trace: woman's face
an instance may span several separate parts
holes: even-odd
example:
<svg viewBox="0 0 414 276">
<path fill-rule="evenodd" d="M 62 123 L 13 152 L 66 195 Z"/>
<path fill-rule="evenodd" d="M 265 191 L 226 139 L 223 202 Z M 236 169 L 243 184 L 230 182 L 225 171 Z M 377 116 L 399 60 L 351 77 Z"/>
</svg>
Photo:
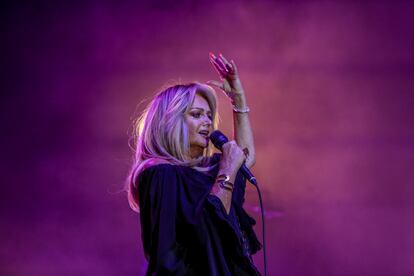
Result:
<svg viewBox="0 0 414 276">
<path fill-rule="evenodd" d="M 188 128 L 189 133 L 190 153 L 190 158 L 196 158 L 202 155 L 204 149 L 208 146 L 209 140 L 209 136 L 212 130 L 212 113 L 210 109 L 209 105 L 206 99 L 198 94 L 196 94 L 192 105 L 189 111 L 185 114 L 185 118 Z"/>
</svg>

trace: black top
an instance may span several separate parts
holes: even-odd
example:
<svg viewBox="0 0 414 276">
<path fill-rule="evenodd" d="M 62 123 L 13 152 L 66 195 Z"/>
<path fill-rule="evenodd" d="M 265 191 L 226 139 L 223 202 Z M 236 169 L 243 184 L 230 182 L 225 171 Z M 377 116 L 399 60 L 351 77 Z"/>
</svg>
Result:
<svg viewBox="0 0 414 276">
<path fill-rule="evenodd" d="M 238 172 L 235 182 L 230 213 L 227 214 L 219 198 L 209 194 L 218 172 L 218 165 L 208 174 L 201 172 L 189 167 L 166 164 L 158 164 L 145 169 L 139 176 L 139 185 L 138 189 L 140 212 L 142 242 L 148 263 L 147 275 L 192 275 L 261 275 L 252 262 L 251 255 L 257 252 L 261 247 L 252 227 L 255 223 L 254 219 L 249 216 L 242 207 L 244 200 L 244 193 L 246 181 L 242 174 Z M 216 153 L 212 159 L 213 164 L 219 160 L 220 156 Z"/>
</svg>

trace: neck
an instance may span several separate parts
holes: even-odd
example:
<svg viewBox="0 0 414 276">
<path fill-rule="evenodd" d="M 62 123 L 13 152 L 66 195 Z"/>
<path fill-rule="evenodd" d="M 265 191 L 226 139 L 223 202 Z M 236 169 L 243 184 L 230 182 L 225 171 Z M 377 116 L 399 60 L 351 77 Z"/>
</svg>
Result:
<svg viewBox="0 0 414 276">
<path fill-rule="evenodd" d="M 201 147 L 190 147 L 190 158 L 193 159 L 199 158 L 199 157 L 203 155 L 203 153 L 204 149 Z"/>
</svg>

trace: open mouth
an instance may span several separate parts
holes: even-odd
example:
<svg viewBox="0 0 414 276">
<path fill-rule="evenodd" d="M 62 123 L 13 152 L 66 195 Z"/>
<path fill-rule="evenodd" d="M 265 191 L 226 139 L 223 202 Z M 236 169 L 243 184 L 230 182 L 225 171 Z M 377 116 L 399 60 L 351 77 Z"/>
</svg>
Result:
<svg viewBox="0 0 414 276">
<path fill-rule="evenodd" d="M 209 131 L 203 130 L 204 131 L 201 131 L 198 133 L 207 139 L 209 138 Z"/>
</svg>

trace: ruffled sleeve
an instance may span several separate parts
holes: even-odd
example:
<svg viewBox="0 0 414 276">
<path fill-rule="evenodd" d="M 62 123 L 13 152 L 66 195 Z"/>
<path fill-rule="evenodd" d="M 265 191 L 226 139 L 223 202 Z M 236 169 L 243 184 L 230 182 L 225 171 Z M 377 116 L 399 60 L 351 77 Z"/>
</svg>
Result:
<svg viewBox="0 0 414 276">
<path fill-rule="evenodd" d="M 246 238 L 247 245 L 242 245 L 248 247 L 248 254 L 254 254 L 262 248 L 262 246 L 255 233 L 253 227 L 256 223 L 255 219 L 250 216 L 243 207 L 245 200 L 245 192 L 246 184 L 247 180 L 239 170 L 236 176 L 233 194 L 232 195 L 232 208 L 236 214 L 236 218 L 228 215 L 225 211 L 224 207 L 221 202 L 217 197 L 213 196 L 209 197 L 208 202 L 213 206 L 218 216 L 223 221 L 232 226 L 233 230 L 234 228 L 236 232 L 242 231 L 239 233 Z M 220 153 L 215 153 L 212 159 L 212 163 L 217 163 L 220 161 L 222 154 Z M 238 224 L 236 228 L 234 224 Z"/>
<path fill-rule="evenodd" d="M 262 246 L 257 237 L 253 229 L 253 227 L 256 223 L 255 219 L 254 219 L 247 213 L 243 207 L 245 201 L 245 197 L 246 179 L 242 174 L 240 170 L 236 177 L 235 184 L 235 188 L 233 194 L 233 203 L 234 209 L 237 215 L 238 223 L 243 236 L 247 239 L 248 246 L 247 244 L 249 254 L 254 254 L 263 247 Z"/>
<path fill-rule="evenodd" d="M 161 164 L 146 169 L 140 174 L 138 187 L 140 203 L 140 216 L 142 228 L 142 240 L 146 256 L 149 262 L 148 271 L 151 271 L 157 275 L 182 275 L 186 273 L 186 266 L 183 260 L 186 251 L 177 243 L 176 222 L 177 224 L 177 198 L 179 178 L 175 166 L 167 164 Z"/>
<path fill-rule="evenodd" d="M 213 207 L 212 209 L 219 220 L 231 228 L 239 239 L 240 244 L 242 247 L 243 255 L 250 257 L 250 255 L 254 254 L 263 247 L 262 246 L 255 233 L 253 227 L 257 222 L 250 216 L 243 207 L 245 200 L 246 179 L 243 175 L 240 170 L 239 170 L 236 176 L 234 188 L 232 196 L 232 207 L 229 214 L 227 214 L 224 207 L 219 198 L 213 195 L 209 196 L 207 201 L 209 205 Z"/>
</svg>

